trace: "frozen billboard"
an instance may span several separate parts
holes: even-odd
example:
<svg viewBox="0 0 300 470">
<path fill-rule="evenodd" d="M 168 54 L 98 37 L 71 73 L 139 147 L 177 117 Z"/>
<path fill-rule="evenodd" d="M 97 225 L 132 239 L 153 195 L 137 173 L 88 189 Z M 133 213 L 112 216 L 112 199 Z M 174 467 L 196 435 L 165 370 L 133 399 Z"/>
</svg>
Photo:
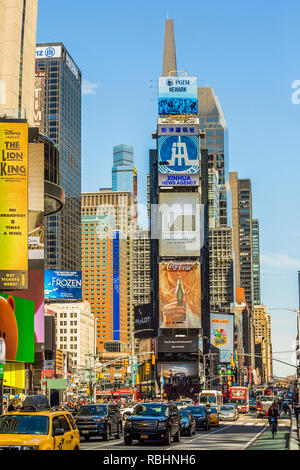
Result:
<svg viewBox="0 0 300 470">
<path fill-rule="evenodd" d="M 160 328 L 201 328 L 201 285 L 200 262 L 186 262 L 182 263 L 177 261 L 173 261 L 159 263 L 159 320 Z"/>
<path fill-rule="evenodd" d="M 82 271 L 65 271 L 49 270 L 45 270 L 45 298 L 48 299 L 75 300 L 82 300 Z"/>
<path fill-rule="evenodd" d="M 230 359 L 234 349 L 234 314 L 211 313 L 210 316 L 211 344 L 219 349 L 220 353 L 220 363 L 230 363 Z"/>
<path fill-rule="evenodd" d="M 159 231 L 160 235 L 159 246 L 159 256 L 200 256 L 200 251 L 203 245 L 204 236 L 203 225 L 204 227 L 203 210 L 203 205 L 200 205 L 200 198 L 199 193 L 159 193 Z"/>
<path fill-rule="evenodd" d="M 197 77 L 159 77 L 159 89 L 158 112 L 159 115 L 194 115 L 198 113 L 197 81 Z"/>
</svg>

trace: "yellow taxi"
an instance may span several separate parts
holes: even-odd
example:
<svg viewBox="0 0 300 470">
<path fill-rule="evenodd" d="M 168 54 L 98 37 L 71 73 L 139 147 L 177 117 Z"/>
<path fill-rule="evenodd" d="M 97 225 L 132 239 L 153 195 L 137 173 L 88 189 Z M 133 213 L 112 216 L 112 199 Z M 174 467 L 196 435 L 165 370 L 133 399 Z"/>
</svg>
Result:
<svg viewBox="0 0 300 470">
<path fill-rule="evenodd" d="M 2 414 L 0 417 L 0 450 L 80 450 L 80 435 L 74 420 L 71 414 L 63 410 L 52 411 L 49 405 L 40 405 L 32 404 L 34 400 L 29 405 L 24 403 L 20 410 Z"/>
<path fill-rule="evenodd" d="M 218 426 L 220 425 L 219 414 L 217 408 L 211 407 L 207 409 L 207 410 L 210 416 L 210 422 L 211 426 Z"/>
</svg>

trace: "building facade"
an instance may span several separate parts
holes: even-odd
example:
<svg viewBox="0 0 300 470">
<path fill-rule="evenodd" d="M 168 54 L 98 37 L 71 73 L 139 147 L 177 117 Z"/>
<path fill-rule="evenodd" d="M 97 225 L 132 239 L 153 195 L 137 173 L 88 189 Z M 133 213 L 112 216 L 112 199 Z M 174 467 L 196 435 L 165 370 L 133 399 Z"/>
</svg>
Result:
<svg viewBox="0 0 300 470">
<path fill-rule="evenodd" d="M 261 305 L 261 299 L 260 276 L 260 255 L 259 232 L 259 223 L 258 219 L 253 219 L 252 224 L 252 241 L 253 263 L 253 289 L 254 305 Z"/>
<path fill-rule="evenodd" d="M 264 382 L 270 382 L 273 375 L 272 366 L 272 352 L 271 329 L 271 320 L 270 315 L 267 314 L 266 310 L 266 306 L 262 305 L 258 305 L 254 307 L 255 336 L 255 344 L 261 344 L 262 355 L 261 362 L 262 371 L 261 369 L 260 374 L 262 378 Z"/>
<path fill-rule="evenodd" d="M 35 56 L 36 33 L 38 0 L 13 0 L 0 0 L 0 114 L 8 118 L 27 118 L 30 125 L 33 125 L 34 119 L 34 92 Z"/>
<path fill-rule="evenodd" d="M 56 328 L 56 345 L 58 349 L 64 352 L 68 352 L 72 358 L 73 368 L 78 371 L 85 368 L 88 355 L 94 355 L 95 351 L 95 341 L 94 318 L 89 303 L 85 301 L 83 302 L 57 303 L 46 304 L 45 313 L 49 313 L 54 316 Z"/>
<path fill-rule="evenodd" d="M 134 167 L 134 148 L 131 146 L 121 144 L 113 147 L 113 156 L 112 179 L 112 192 L 131 192 L 137 199 L 137 173 Z"/>
<path fill-rule="evenodd" d="M 81 72 L 62 43 L 46 43 L 36 45 L 36 68 L 39 73 L 45 73 L 44 133 L 56 144 L 60 152 L 59 169 L 59 181 L 65 192 L 65 207 L 61 213 L 48 218 L 45 237 L 46 251 L 45 261 L 47 269 L 71 270 L 81 270 L 81 139 Z"/>
<path fill-rule="evenodd" d="M 141 229 L 133 232 L 132 237 L 133 262 L 132 269 L 132 277 L 133 305 L 148 304 L 151 300 L 150 277 L 150 229 Z"/>
</svg>

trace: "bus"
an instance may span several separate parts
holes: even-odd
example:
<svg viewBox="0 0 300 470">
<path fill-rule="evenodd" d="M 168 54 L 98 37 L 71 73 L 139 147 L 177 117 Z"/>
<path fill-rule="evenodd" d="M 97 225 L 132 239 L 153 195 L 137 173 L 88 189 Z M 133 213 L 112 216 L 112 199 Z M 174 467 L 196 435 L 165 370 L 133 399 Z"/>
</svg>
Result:
<svg viewBox="0 0 300 470">
<path fill-rule="evenodd" d="M 230 402 L 232 403 L 236 403 L 239 411 L 241 413 L 248 413 L 249 411 L 249 391 L 248 387 L 238 386 L 234 386 L 230 387 Z"/>
<path fill-rule="evenodd" d="M 200 392 L 199 397 L 199 402 L 200 404 L 209 405 L 215 407 L 219 410 L 223 403 L 223 395 L 221 391 L 215 390 L 204 390 Z"/>
</svg>

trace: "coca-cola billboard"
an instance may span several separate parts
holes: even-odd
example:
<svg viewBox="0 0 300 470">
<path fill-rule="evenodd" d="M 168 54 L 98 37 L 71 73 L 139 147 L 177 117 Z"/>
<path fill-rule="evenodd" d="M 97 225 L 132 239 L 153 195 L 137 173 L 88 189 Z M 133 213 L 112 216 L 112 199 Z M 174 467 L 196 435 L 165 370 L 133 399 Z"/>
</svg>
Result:
<svg viewBox="0 0 300 470">
<path fill-rule="evenodd" d="M 200 263 L 196 262 L 187 263 L 187 262 L 170 261 L 159 263 L 159 318 L 160 328 L 201 328 L 201 284 Z"/>
</svg>

